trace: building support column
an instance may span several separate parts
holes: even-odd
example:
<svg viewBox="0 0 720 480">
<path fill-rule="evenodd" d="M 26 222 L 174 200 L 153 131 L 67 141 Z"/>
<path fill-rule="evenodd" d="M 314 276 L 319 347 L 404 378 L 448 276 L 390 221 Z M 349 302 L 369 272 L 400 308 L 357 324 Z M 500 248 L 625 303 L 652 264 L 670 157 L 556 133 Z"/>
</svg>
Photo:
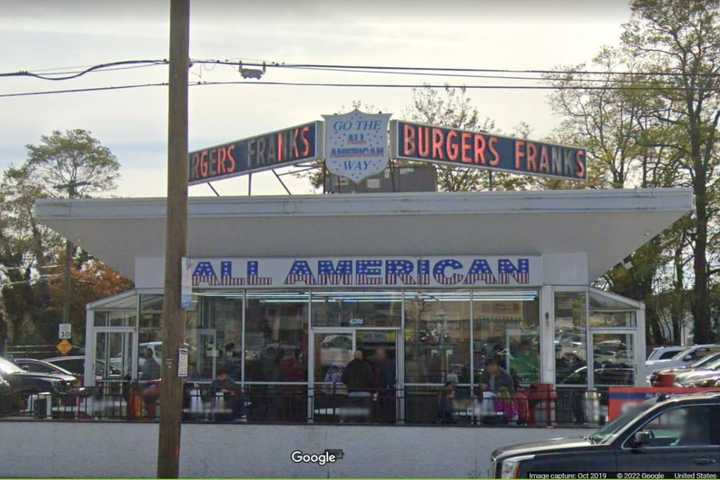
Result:
<svg viewBox="0 0 720 480">
<path fill-rule="evenodd" d="M 540 380 L 541 383 L 555 383 L 555 348 L 554 341 L 555 331 L 554 298 L 554 291 L 552 286 L 543 286 L 540 291 Z"/>
</svg>

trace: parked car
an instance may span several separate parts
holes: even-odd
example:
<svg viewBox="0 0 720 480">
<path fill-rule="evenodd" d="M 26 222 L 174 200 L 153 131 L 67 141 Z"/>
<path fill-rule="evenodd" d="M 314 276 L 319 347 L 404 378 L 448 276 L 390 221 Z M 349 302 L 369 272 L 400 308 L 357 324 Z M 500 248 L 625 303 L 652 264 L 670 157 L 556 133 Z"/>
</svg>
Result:
<svg viewBox="0 0 720 480">
<path fill-rule="evenodd" d="M 707 344 L 703 345 L 696 345 L 688 348 L 678 353 L 670 359 L 660 360 L 651 360 L 645 362 L 646 377 L 650 375 L 657 370 L 669 368 L 675 368 L 689 365 L 700 360 L 708 355 L 715 353 L 720 352 L 720 345 L 712 344 Z"/>
<path fill-rule="evenodd" d="M 712 354 L 706 356 L 694 363 L 673 368 L 669 368 L 658 370 L 650 374 L 647 378 L 648 383 L 652 386 L 658 386 L 658 375 L 672 375 L 674 376 L 679 373 L 690 370 L 705 368 L 705 366 L 720 360 L 720 352 Z"/>
<path fill-rule="evenodd" d="M 684 369 L 674 373 L 674 386 L 685 387 L 720 387 L 720 353 L 715 359 L 709 362 L 702 362 L 701 366 L 693 368 Z"/>
<path fill-rule="evenodd" d="M 672 358 L 677 354 L 687 349 L 687 347 L 683 346 L 662 346 L 660 347 L 655 347 L 649 355 L 647 361 L 663 360 L 667 360 Z"/>
<path fill-rule="evenodd" d="M 76 356 L 64 356 L 45 359 L 45 361 L 70 372 L 72 374 L 78 378 L 80 383 L 84 384 L 85 357 L 81 355 Z M 96 358 L 95 364 L 96 368 L 96 373 L 95 378 L 97 383 L 101 382 L 103 378 L 101 374 L 104 370 L 105 361 Z"/>
<path fill-rule="evenodd" d="M 26 358 L 13 358 L 12 363 L 29 372 L 41 373 L 56 374 L 62 377 L 69 382 L 73 382 L 79 378 L 71 372 L 61 367 L 49 362 L 42 360 Z"/>
<path fill-rule="evenodd" d="M 52 364 L 62 368 L 68 371 L 77 376 L 81 376 L 84 375 L 84 366 L 85 357 L 81 355 L 75 356 L 66 356 L 54 357 L 45 359 L 45 361 Z"/>
<path fill-rule="evenodd" d="M 594 369 L 594 384 L 604 386 L 612 385 L 616 386 L 625 385 L 634 385 L 634 368 L 626 364 L 608 364 L 599 366 Z M 562 380 L 561 384 L 570 385 L 586 385 L 588 381 L 587 378 L 587 366 L 583 366 L 574 371 Z"/>
<path fill-rule="evenodd" d="M 663 472 L 717 472 L 720 464 L 720 392 L 711 394 L 687 395 L 649 400 L 628 409 L 621 415 L 591 435 L 580 438 L 560 438 L 510 446 L 495 450 L 492 454 L 492 470 L 489 475 L 496 478 L 528 478 L 530 474 L 557 473 L 606 473 L 608 478 L 616 478 L 617 473 L 634 472 L 652 473 Z"/>
<path fill-rule="evenodd" d="M 35 394 L 43 392 L 60 393 L 70 393 L 74 387 L 78 384 L 77 378 L 73 376 L 69 378 L 65 375 L 61 375 L 50 373 L 29 372 L 21 368 L 5 358 L 0 357 L 0 375 L 10 385 L 13 398 L 18 402 L 18 406 L 23 407 L 29 396 Z"/>
</svg>

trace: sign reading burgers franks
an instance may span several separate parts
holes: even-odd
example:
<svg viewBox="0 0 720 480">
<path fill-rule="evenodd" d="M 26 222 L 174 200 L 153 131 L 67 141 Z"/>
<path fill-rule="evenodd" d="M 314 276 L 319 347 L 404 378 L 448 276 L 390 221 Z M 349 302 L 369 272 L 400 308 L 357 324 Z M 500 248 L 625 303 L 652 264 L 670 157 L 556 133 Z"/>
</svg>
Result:
<svg viewBox="0 0 720 480">
<path fill-rule="evenodd" d="M 393 158 L 439 163 L 462 167 L 468 167 L 504 171 L 511 173 L 551 176 L 577 180 L 585 180 L 587 175 L 585 150 L 581 149 L 488 134 L 455 129 L 424 125 L 401 121 L 391 121 L 391 141 Z"/>
<path fill-rule="evenodd" d="M 322 146 L 320 141 L 322 129 L 322 122 L 311 122 L 300 125 L 195 151 L 189 154 L 189 184 L 196 184 L 294 164 L 320 158 Z"/>
</svg>

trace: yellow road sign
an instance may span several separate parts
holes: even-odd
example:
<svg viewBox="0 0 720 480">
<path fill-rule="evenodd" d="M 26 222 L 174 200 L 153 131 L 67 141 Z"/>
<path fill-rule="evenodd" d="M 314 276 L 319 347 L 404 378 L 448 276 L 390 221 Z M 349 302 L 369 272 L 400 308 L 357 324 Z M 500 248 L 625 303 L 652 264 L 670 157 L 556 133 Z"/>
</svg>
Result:
<svg viewBox="0 0 720 480">
<path fill-rule="evenodd" d="M 62 354 L 64 355 L 68 353 L 72 350 L 73 346 L 72 345 L 68 340 L 64 339 L 63 338 L 56 346 L 57 350 Z"/>
</svg>

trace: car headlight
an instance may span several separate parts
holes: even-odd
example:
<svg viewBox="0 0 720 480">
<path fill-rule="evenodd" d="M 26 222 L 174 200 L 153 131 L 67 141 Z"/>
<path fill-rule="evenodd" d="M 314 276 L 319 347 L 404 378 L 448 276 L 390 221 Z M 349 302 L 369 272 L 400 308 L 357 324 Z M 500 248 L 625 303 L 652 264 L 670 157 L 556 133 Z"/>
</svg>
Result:
<svg viewBox="0 0 720 480">
<path fill-rule="evenodd" d="M 535 455 L 525 455 L 523 456 L 518 456 L 509 458 L 502 461 L 501 472 L 501 478 L 518 478 L 520 462 L 534 459 Z"/>
</svg>

